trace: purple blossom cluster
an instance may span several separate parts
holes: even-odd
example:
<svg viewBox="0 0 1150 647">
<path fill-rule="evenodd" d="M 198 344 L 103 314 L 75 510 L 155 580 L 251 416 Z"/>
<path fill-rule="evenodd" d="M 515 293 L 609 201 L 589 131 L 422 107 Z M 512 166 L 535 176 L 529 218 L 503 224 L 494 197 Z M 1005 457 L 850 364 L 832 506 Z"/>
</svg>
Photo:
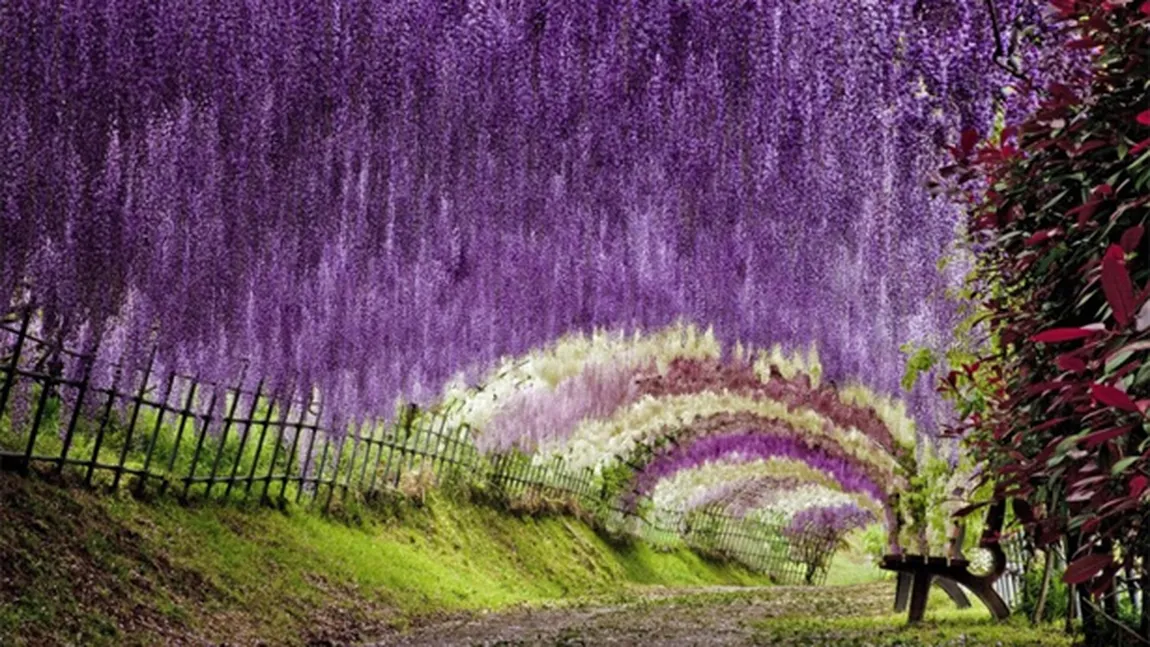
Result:
<svg viewBox="0 0 1150 647">
<path fill-rule="evenodd" d="M 785 535 L 793 537 L 807 537 L 814 536 L 826 538 L 834 545 L 843 536 L 852 530 L 863 527 L 875 521 L 873 513 L 854 504 L 846 504 L 835 506 L 807 508 L 796 513 L 783 531 Z"/>
<path fill-rule="evenodd" d="M 635 375 L 651 371 L 651 366 L 643 365 L 594 363 L 587 365 L 577 374 L 560 382 L 553 390 L 542 385 L 515 393 L 490 420 L 477 440 L 478 449 L 487 452 L 501 452 L 513 448 L 529 453 L 544 445 L 567 439 L 580 421 L 588 419 L 607 418 L 615 411 L 636 399 L 638 392 Z"/>
<path fill-rule="evenodd" d="M 702 440 L 710 443 L 697 451 L 704 454 L 722 447 L 731 447 L 731 451 L 739 451 L 732 446 L 740 443 L 742 438 L 759 437 L 784 439 L 786 448 L 796 443 L 806 449 L 803 455 L 823 457 L 851 465 L 852 473 L 860 473 L 871 483 L 878 485 L 882 491 L 890 491 L 892 474 L 880 466 L 860 459 L 851 454 L 831 437 L 818 436 L 799 430 L 780 420 L 768 419 L 749 413 L 741 412 L 718 414 L 698 419 L 685 427 L 668 431 L 666 437 L 671 443 L 672 449 L 656 456 L 654 460 L 664 459 L 677 452 L 685 452 Z M 775 447 L 770 441 L 750 441 L 749 448 Z M 797 454 L 787 458 L 801 458 Z"/>
<path fill-rule="evenodd" d="M 350 0 L 323 2 L 61 2 L 8 4 L 0 15 L 0 308 L 36 307 L 46 333 L 138 366 L 156 343 L 159 363 L 216 380 L 235 380 L 240 358 L 247 359 L 246 378 L 301 397 L 322 393 L 324 417 L 388 414 L 396 397 L 434 393 L 455 372 L 521 353 L 571 331 L 652 328 L 681 319 L 712 327 L 724 341 L 797 347 L 817 342 L 829 379 L 857 376 L 879 391 L 895 392 L 902 369 L 900 342 L 944 343 L 956 314 L 936 297 L 956 278 L 935 268 L 958 223 L 956 210 L 923 190 L 925 173 L 939 165 L 939 146 L 965 127 L 987 128 L 1006 74 L 994 66 L 991 23 L 983 2 L 702 2 Z M 923 386 L 911 398 L 920 419 L 933 416 L 934 396 Z M 1011 16 L 1028 0 L 994 3 Z"/>
<path fill-rule="evenodd" d="M 725 362 L 690 359 L 677 359 L 672 362 L 666 372 L 645 377 L 639 381 L 639 392 L 644 395 L 658 396 L 688 394 L 702 391 L 729 392 L 754 398 L 775 400 L 784 403 L 791 409 L 802 408 L 813 410 L 825 416 L 841 429 L 856 428 L 874 441 L 887 452 L 895 452 L 897 447 L 892 434 L 873 408 L 849 404 L 842 401 L 833 385 L 825 384 L 815 388 L 806 374 L 801 373 L 788 380 L 772 365 L 770 379 L 764 382 L 757 376 L 753 365 L 733 359 Z"/>
<path fill-rule="evenodd" d="M 729 434 L 703 437 L 692 443 L 679 446 L 656 457 L 636 473 L 633 482 L 633 496 L 649 493 L 658 482 L 678 472 L 709 463 L 736 460 L 747 462 L 761 459 L 782 458 L 798 460 L 833 477 L 845 491 L 866 494 L 881 505 L 887 505 L 887 491 L 867 475 L 867 470 L 857 462 L 847 457 L 837 456 L 822 448 L 810 445 L 804 436 L 763 434 L 752 431 L 739 431 Z"/>
<path fill-rule="evenodd" d="M 725 514 L 738 518 L 742 518 L 751 512 L 773 502 L 801 485 L 801 481 L 795 478 L 755 477 L 742 480 L 724 482 L 703 491 L 686 502 L 684 509 L 688 511 L 699 508 L 717 508 Z"/>
</svg>

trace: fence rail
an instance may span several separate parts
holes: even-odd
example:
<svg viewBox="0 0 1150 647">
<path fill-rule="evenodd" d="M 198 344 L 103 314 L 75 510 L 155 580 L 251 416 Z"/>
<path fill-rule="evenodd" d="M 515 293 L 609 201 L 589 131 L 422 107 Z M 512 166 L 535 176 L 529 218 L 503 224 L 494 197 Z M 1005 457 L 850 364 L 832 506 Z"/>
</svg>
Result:
<svg viewBox="0 0 1150 647">
<path fill-rule="evenodd" d="M 158 367 L 154 351 L 142 366 L 100 365 L 92 355 L 72 351 L 32 333 L 33 313 L 25 312 L 17 318 L 0 320 L 0 469 L 27 473 L 35 466 L 61 473 L 67 468 L 88 484 L 172 493 L 181 498 L 247 501 L 253 496 L 268 506 L 292 501 L 328 509 L 347 498 L 369 499 L 385 492 L 407 493 L 456 477 L 484 485 L 509 501 L 520 503 L 543 502 L 597 513 L 600 522 L 663 546 L 686 545 L 704 552 L 731 558 L 786 583 L 821 583 L 829 555 L 815 556 L 823 564 L 812 569 L 810 555 L 803 556 L 802 538 L 785 538 L 778 528 L 712 513 L 705 521 L 696 516 L 688 529 L 685 517 L 664 511 L 642 514 L 620 506 L 590 469 L 572 469 L 558 460 L 543 463 L 518 454 L 484 455 L 477 451 L 469 425 L 449 426 L 450 404 L 426 411 L 409 404 L 393 423 L 376 419 L 339 434 L 321 426 L 324 403 L 317 397 L 293 399 L 257 380 L 253 389 L 243 373 L 235 384 L 223 385 Z"/>
</svg>

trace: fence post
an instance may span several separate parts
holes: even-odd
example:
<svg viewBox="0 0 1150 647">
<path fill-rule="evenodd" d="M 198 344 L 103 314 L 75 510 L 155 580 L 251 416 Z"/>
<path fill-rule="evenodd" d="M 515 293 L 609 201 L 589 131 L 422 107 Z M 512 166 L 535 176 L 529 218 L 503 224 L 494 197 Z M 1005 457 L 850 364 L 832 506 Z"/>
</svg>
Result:
<svg viewBox="0 0 1150 647">
<path fill-rule="evenodd" d="M 243 428 L 237 453 L 229 479 L 225 489 L 224 499 L 228 498 L 234 486 L 250 433 L 252 425 L 260 399 L 263 395 L 264 380 L 260 379 L 246 417 L 243 423 Z M 225 443 L 221 440 L 221 450 Z M 268 409 L 270 417 L 271 405 Z M 264 428 L 266 432 L 266 419 Z"/>
<path fill-rule="evenodd" d="M 428 463 L 431 465 L 430 469 L 434 474 L 435 466 L 435 454 L 432 448 L 432 443 L 436 437 L 436 433 L 434 429 L 436 418 L 441 416 L 439 413 L 433 413 L 425 422 L 423 426 L 424 442 L 422 450 L 418 450 L 418 438 L 416 445 L 420 463 L 419 472 L 422 474 L 425 470 Z"/>
<path fill-rule="evenodd" d="M 6 377 L 2 387 L 0 387 L 0 417 L 5 412 L 10 394 L 18 375 L 19 362 L 23 349 L 31 319 L 31 309 L 29 308 L 24 311 L 10 363 L 5 369 Z"/>
<path fill-rule="evenodd" d="M 324 513 L 328 513 L 339 479 L 339 469 L 343 458 L 346 453 L 346 445 L 350 436 L 345 435 L 340 439 L 333 466 L 333 473 L 329 489 L 329 493 L 324 505 Z M 352 447 L 357 447 L 354 442 Z M 346 487 L 345 489 L 345 497 L 346 495 Z"/>
<path fill-rule="evenodd" d="M 290 423 L 290 413 L 293 401 L 291 389 L 286 389 L 287 394 L 284 398 L 286 407 L 279 421 L 276 425 L 278 430 L 268 471 L 264 481 L 264 488 L 260 499 L 261 503 L 267 501 L 267 495 L 273 475 L 285 432 Z M 253 468 L 249 476 L 245 491 L 245 501 L 247 498 L 253 485 L 256 464 L 253 464 Z M 275 407 L 274 402 L 270 405 Z"/>
<path fill-rule="evenodd" d="M 25 474 L 29 471 L 36 441 L 43 418 L 43 413 L 61 368 L 58 357 L 54 357 L 49 366 L 47 376 L 41 388 L 28 437 L 24 455 L 19 468 L 20 473 Z"/>
<path fill-rule="evenodd" d="M 113 490 L 118 489 L 129 448 L 138 419 L 138 414 L 147 391 L 157 352 L 154 345 L 142 377 L 141 383 L 133 402 L 133 408 L 121 450 L 112 485 Z"/>
<path fill-rule="evenodd" d="M 365 495 L 367 491 L 363 491 L 363 484 L 365 479 L 368 466 L 372 463 L 371 458 L 373 447 L 376 441 L 375 438 L 377 427 L 377 420 L 370 420 L 364 423 L 368 430 L 368 435 L 364 442 L 366 442 L 367 448 L 364 455 L 359 477 L 356 483 L 356 489 Z M 381 445 L 378 453 L 382 453 L 382 447 Z"/>
<path fill-rule="evenodd" d="M 315 477 L 313 478 L 314 486 L 311 496 L 311 500 L 310 505 L 314 506 L 320 494 L 319 490 L 323 482 L 323 473 L 332 442 L 329 434 L 325 432 L 324 435 L 325 437 L 321 457 Z"/>
<path fill-rule="evenodd" d="M 203 425 L 200 433 L 189 469 L 188 475 L 184 480 L 184 488 L 181 499 L 187 501 L 190 490 L 202 451 L 206 435 L 211 424 L 212 415 L 219 393 L 218 394 L 219 386 L 212 391 L 207 411 L 203 416 Z"/>
<path fill-rule="evenodd" d="M 387 436 L 387 428 L 384 424 L 379 439 L 379 445 L 376 458 L 372 466 L 372 475 L 367 492 L 370 493 L 374 492 L 377 479 L 379 474 L 383 451 Z M 388 466 L 390 463 L 390 456 L 394 449 L 393 445 L 388 445 L 389 449 L 389 455 Z M 375 430 L 379 428 L 379 422 L 378 419 L 373 427 L 373 437 L 375 433 Z"/>
<path fill-rule="evenodd" d="M 279 396 L 279 390 L 277 387 L 268 400 L 267 407 L 267 411 L 261 423 L 261 429 L 256 448 L 256 452 L 251 465 L 246 481 L 244 497 L 244 502 L 248 498 L 261 455 L 263 446 L 266 440 L 267 429 L 270 424 L 276 401 Z M 229 494 L 234 481 L 236 477 L 236 471 L 234 468 L 232 478 L 225 493 L 225 498 Z M 273 467 L 276 457 L 273 453 L 272 463 Z M 239 465 L 239 460 L 237 457 L 236 468 L 237 470 Z M 278 439 L 276 445 L 276 450 L 278 450 Z"/>
<path fill-rule="evenodd" d="M 209 497 L 215 483 L 219 465 L 227 442 L 228 433 L 231 427 L 236 421 L 235 414 L 243 394 L 243 387 L 248 366 L 245 362 L 245 368 L 241 373 L 241 377 L 235 390 L 232 401 L 223 420 L 223 426 L 218 440 L 217 449 L 210 473 L 205 488 L 205 497 Z M 259 397 L 263 383 L 261 379 L 252 406 L 253 408 Z"/>
<path fill-rule="evenodd" d="M 180 412 L 180 421 L 177 429 L 177 433 L 167 467 L 167 477 L 161 485 L 161 493 L 166 492 L 171 479 L 175 472 L 175 464 L 188 420 L 195 418 L 194 409 L 196 392 L 199 386 L 198 375 L 190 381 L 183 409 Z"/>
<path fill-rule="evenodd" d="M 89 388 L 93 357 L 85 355 L 82 360 L 83 364 L 81 378 L 71 417 L 68 425 L 56 470 L 57 474 L 61 474 L 67 461 L 67 457 L 71 446 L 76 428 L 82 409 L 84 400 Z"/>
<path fill-rule="evenodd" d="M 348 473 L 343 485 L 343 499 L 347 498 L 348 493 L 355 470 L 356 465 L 355 461 L 361 446 L 366 441 L 363 437 L 363 429 L 369 425 L 365 420 L 355 426 L 355 435 L 353 439 L 353 449 L 349 461 L 347 469 Z M 338 468 L 336 471 L 336 479 L 338 482 Z M 368 453 L 370 453 L 370 445 L 368 445 Z"/>
<path fill-rule="evenodd" d="M 167 412 L 168 405 L 174 385 L 176 375 L 174 371 L 170 371 L 161 402 L 161 406 L 158 409 L 156 421 L 154 425 L 151 438 L 145 459 L 140 480 L 138 481 L 137 492 L 142 493 L 148 478 L 152 476 L 149 470 L 162 425 L 163 418 Z"/>
<path fill-rule="evenodd" d="M 401 477 L 403 471 L 402 467 L 404 463 L 408 440 L 411 434 L 411 429 L 418 411 L 418 407 L 414 404 L 409 404 L 405 409 L 405 413 L 403 431 L 403 439 L 402 443 L 399 447 L 400 453 L 398 464 L 396 466 L 396 471 L 394 479 L 394 486 L 398 488 Z M 389 469 L 392 457 L 389 453 Z"/>
<path fill-rule="evenodd" d="M 114 375 L 112 384 L 108 394 L 107 401 L 102 414 L 91 458 L 88 464 L 85 479 L 86 485 L 91 486 L 94 471 L 98 461 L 100 451 L 107 426 L 110 420 L 112 407 L 117 394 L 117 389 L 122 376 L 123 366 L 117 366 Z"/>
<path fill-rule="evenodd" d="M 315 423 L 310 426 L 310 433 L 307 452 L 305 457 L 300 479 L 300 486 L 297 492 L 296 503 L 300 502 L 304 488 L 307 482 L 309 469 L 314 452 L 314 448 L 316 436 L 319 432 L 319 427 L 322 410 L 322 404 L 317 410 Z M 316 486 L 318 490 L 318 482 Z"/>
<path fill-rule="evenodd" d="M 309 413 L 314 400 L 314 393 L 310 390 L 308 396 L 300 413 L 293 438 L 284 472 L 279 499 L 284 500 L 286 493 L 286 487 L 290 477 L 290 473 L 295 462 L 301 434 L 303 433 L 306 417 Z"/>
</svg>

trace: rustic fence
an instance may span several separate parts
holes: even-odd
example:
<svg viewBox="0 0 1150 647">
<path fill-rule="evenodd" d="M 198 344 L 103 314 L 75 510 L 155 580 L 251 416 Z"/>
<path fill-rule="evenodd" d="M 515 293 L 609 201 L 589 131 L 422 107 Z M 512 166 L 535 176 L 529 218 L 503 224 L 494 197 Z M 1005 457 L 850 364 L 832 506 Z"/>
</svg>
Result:
<svg viewBox="0 0 1150 647">
<path fill-rule="evenodd" d="M 607 493 L 591 469 L 573 470 L 558 460 L 543 464 L 518 454 L 486 456 L 477 451 L 468 425 L 448 425 L 452 404 L 425 411 L 410 404 L 393 422 L 371 421 L 339 435 L 321 425 L 323 402 L 317 397 L 290 400 L 258 380 L 253 388 L 242 378 L 230 386 L 158 368 L 154 353 L 138 367 L 101 363 L 91 354 L 78 353 L 36 335 L 31 312 L 0 322 L 0 469 L 27 473 L 35 468 L 81 479 L 85 484 L 174 494 L 183 500 L 202 499 L 245 501 L 253 497 L 265 505 L 280 505 L 289 501 L 330 509 L 334 502 L 371 499 L 385 493 L 406 493 L 454 478 L 483 486 L 506 500 L 595 511 L 602 523 L 664 546 L 684 545 L 737 560 L 784 583 L 822 582 L 825 564 L 813 579 L 794 538 L 784 538 L 777 528 L 713 514 L 708 522 L 713 529 L 687 528 L 681 516 L 642 514 L 624 508 Z"/>
</svg>

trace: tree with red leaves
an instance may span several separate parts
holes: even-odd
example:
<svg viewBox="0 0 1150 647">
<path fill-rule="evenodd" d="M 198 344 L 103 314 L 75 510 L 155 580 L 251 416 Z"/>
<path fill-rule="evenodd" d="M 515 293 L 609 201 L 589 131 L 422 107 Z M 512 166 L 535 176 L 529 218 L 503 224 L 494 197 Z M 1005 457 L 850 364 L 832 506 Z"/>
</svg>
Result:
<svg viewBox="0 0 1150 647">
<path fill-rule="evenodd" d="M 952 371 L 939 388 L 955 398 L 964 417 L 959 429 L 978 458 L 988 462 L 987 477 L 995 480 L 993 500 L 1014 500 L 1015 517 L 1030 530 L 1040 548 L 1066 542 L 1069 564 L 1063 580 L 1107 603 L 1101 608 L 1111 611 L 1125 581 L 1116 575 L 1141 571 L 1142 590 L 1150 590 L 1150 245 L 1145 235 L 1150 206 L 1150 3 L 1112 0 L 1056 0 L 1052 3 L 1066 36 L 1066 47 L 1089 55 L 1080 72 L 1051 86 L 1035 113 L 982 143 L 975 133 L 967 133 L 953 150 L 957 161 L 943 172 L 968 202 L 969 229 L 978 260 L 973 278 L 980 327 L 992 339 L 982 357 Z M 1083 606 L 1088 641 L 1103 639 L 1093 603 Z M 1142 635 L 1150 639 L 1150 610 L 1143 604 Z"/>
</svg>

